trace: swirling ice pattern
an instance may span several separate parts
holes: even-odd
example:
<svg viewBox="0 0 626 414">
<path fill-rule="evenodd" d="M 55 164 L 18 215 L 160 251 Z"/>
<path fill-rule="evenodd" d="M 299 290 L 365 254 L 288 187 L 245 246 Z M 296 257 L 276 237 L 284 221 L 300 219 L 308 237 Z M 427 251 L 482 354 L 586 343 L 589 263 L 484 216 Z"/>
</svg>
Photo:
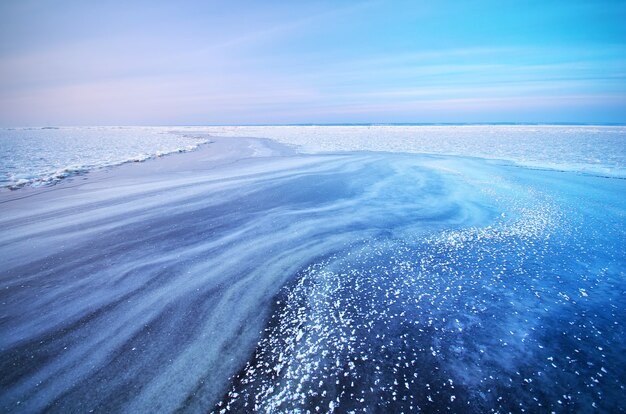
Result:
<svg viewBox="0 0 626 414">
<path fill-rule="evenodd" d="M 214 411 L 292 412 L 450 410 L 486 411 L 525 408 L 617 408 L 624 384 L 622 351 L 624 304 L 624 236 L 624 203 L 617 195 L 624 182 L 552 172 L 536 172 L 469 159 L 356 153 L 352 154 L 269 158 L 201 174 L 175 176 L 157 182 L 89 187 L 29 211 L 10 210 L 1 220 L 0 254 L 2 258 L 0 339 L 1 407 L 8 411 Z M 600 215 L 591 199 L 612 208 Z M 580 188 L 595 193 L 580 202 Z"/>
<path fill-rule="evenodd" d="M 585 412 L 600 408 L 607 411 L 623 411 L 625 359 L 622 346 L 625 309 L 623 277 L 625 255 L 623 244 L 613 247 L 610 241 L 623 240 L 625 225 L 589 215 L 583 218 L 588 229 L 581 228 L 583 217 L 571 207 L 565 211 L 552 197 L 514 185 L 509 191 L 499 191 L 501 209 L 507 212 L 487 227 L 438 232 L 427 238 L 368 240 L 301 271 L 296 281 L 284 289 L 275 304 L 276 311 L 250 362 L 235 379 L 233 387 L 217 405 L 214 412 L 387 412 L 533 412 L 566 411 Z M 612 200 L 607 206 L 621 206 L 622 222 L 625 204 L 597 190 L 591 196 L 599 203 Z"/>
</svg>

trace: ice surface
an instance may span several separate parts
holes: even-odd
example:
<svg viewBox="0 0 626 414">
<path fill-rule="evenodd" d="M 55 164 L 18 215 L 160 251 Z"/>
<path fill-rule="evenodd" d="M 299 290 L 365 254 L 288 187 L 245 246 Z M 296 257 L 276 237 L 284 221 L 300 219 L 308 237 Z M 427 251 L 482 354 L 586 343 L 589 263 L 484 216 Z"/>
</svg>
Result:
<svg viewBox="0 0 626 414">
<path fill-rule="evenodd" d="M 626 382 L 624 344 L 626 244 L 626 180 L 562 171 L 521 168 L 517 165 L 464 157 L 364 152 L 299 155 L 278 154 L 261 141 L 249 140 L 241 159 L 207 161 L 201 165 L 185 161 L 220 144 L 219 140 L 198 152 L 180 155 L 179 169 L 152 176 L 108 176 L 50 190 L 17 191 L 0 200 L 0 410 L 15 412 L 117 412 L 222 412 L 406 412 L 424 410 L 432 412 L 591 411 L 619 412 Z"/>
<path fill-rule="evenodd" d="M 466 166 L 456 170 L 491 196 L 501 214 L 486 226 L 432 232 L 428 237 L 378 238 L 355 243 L 343 252 L 306 267 L 277 297 L 274 314 L 253 356 L 216 407 L 215 412 L 254 410 L 261 413 L 323 411 L 330 404 L 342 412 L 440 412 L 591 411 L 595 406 L 611 412 L 622 410 L 626 361 L 619 343 L 623 340 L 626 309 L 623 294 L 626 261 L 623 180 L 579 177 L 566 173 L 479 169 L 481 175 L 488 172 L 492 179 L 488 185 Z M 610 364 L 615 368 L 612 372 L 603 368 Z"/>
<path fill-rule="evenodd" d="M 626 126 L 490 125 L 450 125 L 430 126 L 374 125 L 370 126 L 233 126 L 211 127 L 116 127 L 8 128 L 0 129 L 0 188 L 14 188 L 52 184 L 68 177 L 101 168 L 136 161 L 140 161 L 172 153 L 189 151 L 208 141 L 208 136 L 249 137 L 265 137 L 293 146 L 303 153 L 313 153 L 347 151 L 378 151 L 402 153 L 421 153 L 470 156 L 513 161 L 522 165 L 605 175 L 626 177 Z M 256 157 L 265 155 L 263 145 L 257 147 Z"/>
<path fill-rule="evenodd" d="M 626 126 L 516 125 L 413 125 L 409 126 L 395 125 L 374 125 L 370 126 L 233 126 L 204 128 L 212 135 L 223 136 L 265 137 L 296 146 L 303 152 L 310 153 L 344 151 L 373 151 L 423 153 L 469 156 L 513 161 L 523 165 L 604 174 L 626 176 Z"/>
<path fill-rule="evenodd" d="M 574 278 L 569 249 L 545 241 L 550 235 L 556 236 L 563 219 L 557 212 L 543 212 L 513 223 L 501 222 L 490 228 L 449 232 L 419 241 L 366 242 L 354 251 L 304 269 L 295 284 L 285 288 L 270 328 L 261 341 L 254 356 L 216 410 L 245 411 L 246 404 L 260 412 L 298 412 L 325 406 L 329 400 L 344 412 L 370 412 L 373 406 L 386 412 L 439 411 L 472 412 L 503 411 L 584 410 L 595 404 L 612 410 L 620 407 L 624 371 L 605 376 L 597 370 L 611 360 L 620 368 L 625 362 L 616 349 L 608 355 L 599 344 L 618 341 L 615 331 L 624 332 L 619 319 L 623 309 L 602 311 L 603 302 L 620 302 L 620 293 L 607 294 L 605 289 L 620 286 L 619 273 L 610 278 Z M 574 295 L 579 284 L 599 291 L 594 304 Z M 553 262 L 564 264 L 564 268 L 555 268 Z M 603 383 L 595 383 L 598 372 Z"/>
<path fill-rule="evenodd" d="M 64 178 L 96 169 L 131 162 L 136 162 L 172 153 L 193 150 L 199 145 L 208 142 L 206 138 L 178 132 L 170 128 L 148 127 L 75 127 L 53 128 L 0 128 L 0 187 L 16 188 L 28 185 L 37 186 L 54 183 Z"/>
</svg>

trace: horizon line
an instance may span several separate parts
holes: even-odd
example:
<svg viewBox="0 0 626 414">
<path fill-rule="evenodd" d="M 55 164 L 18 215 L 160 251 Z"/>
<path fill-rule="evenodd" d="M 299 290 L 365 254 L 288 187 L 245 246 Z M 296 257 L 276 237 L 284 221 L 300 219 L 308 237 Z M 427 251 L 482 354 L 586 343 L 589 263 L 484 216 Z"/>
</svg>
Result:
<svg viewBox="0 0 626 414">
<path fill-rule="evenodd" d="M 196 124 L 96 124 L 68 125 L 56 124 L 44 125 L 0 126 L 3 129 L 29 128 L 44 129 L 53 129 L 87 127 L 232 127 L 295 126 L 626 126 L 626 122 L 591 122 L 587 123 L 583 122 L 374 122 L 316 123 L 244 123 L 238 124 L 232 123 L 216 124 L 218 123 Z"/>
</svg>

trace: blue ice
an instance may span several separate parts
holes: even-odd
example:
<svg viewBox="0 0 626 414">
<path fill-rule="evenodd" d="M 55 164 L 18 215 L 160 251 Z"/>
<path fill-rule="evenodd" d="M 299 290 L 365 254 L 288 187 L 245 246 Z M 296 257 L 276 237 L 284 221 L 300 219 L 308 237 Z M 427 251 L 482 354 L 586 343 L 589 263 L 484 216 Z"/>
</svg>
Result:
<svg viewBox="0 0 626 414">
<path fill-rule="evenodd" d="M 61 190 L 39 199 L 5 202 L 0 223 L 0 307 L 0 405 L 3 411 L 55 411 L 318 412 L 486 411 L 562 411 L 619 410 L 626 385 L 624 343 L 626 244 L 626 183 L 623 179 L 549 170 L 535 170 L 504 162 L 459 157 L 354 152 L 350 153 L 260 158 L 190 174 L 173 174 L 158 181 L 120 181 L 115 187 L 88 180 L 77 190 Z"/>
</svg>

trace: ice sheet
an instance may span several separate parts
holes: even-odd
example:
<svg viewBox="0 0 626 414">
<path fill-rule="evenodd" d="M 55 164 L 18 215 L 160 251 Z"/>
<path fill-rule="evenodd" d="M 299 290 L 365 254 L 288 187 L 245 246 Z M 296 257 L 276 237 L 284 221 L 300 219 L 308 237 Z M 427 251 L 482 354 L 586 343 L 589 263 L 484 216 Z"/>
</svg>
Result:
<svg viewBox="0 0 626 414">
<path fill-rule="evenodd" d="M 215 145 L 236 145 L 234 140 L 224 140 L 195 153 L 176 156 L 180 163 L 161 169 L 161 160 L 45 190 L 20 190 L 2 198 L 0 224 L 0 405 L 3 411 L 200 412 L 230 408 L 240 411 L 284 412 L 373 410 L 490 411 L 619 409 L 624 390 L 624 271 L 626 267 L 625 180 L 565 172 L 533 170 L 484 160 L 458 157 L 363 152 L 289 156 L 252 139 L 228 150 L 246 157 L 203 156 Z"/>
<path fill-rule="evenodd" d="M 169 154 L 194 150 L 201 144 L 208 142 L 206 136 L 200 137 L 190 134 L 181 133 L 172 128 L 152 127 L 67 127 L 57 128 L 46 127 L 42 128 L 0 128 L 0 189 L 9 188 L 13 189 L 25 186 L 39 186 L 53 184 L 65 178 L 102 168 L 130 162 L 138 162 Z"/>
<path fill-rule="evenodd" d="M 512 161 L 527 166 L 593 173 L 593 174 L 626 176 L 626 126 L 542 125 L 360 125 L 312 126 L 236 126 L 210 127 L 203 129 L 215 136 L 263 137 L 270 138 L 295 146 L 305 153 L 345 151 L 373 151 L 423 153 L 468 156 Z"/>
</svg>

